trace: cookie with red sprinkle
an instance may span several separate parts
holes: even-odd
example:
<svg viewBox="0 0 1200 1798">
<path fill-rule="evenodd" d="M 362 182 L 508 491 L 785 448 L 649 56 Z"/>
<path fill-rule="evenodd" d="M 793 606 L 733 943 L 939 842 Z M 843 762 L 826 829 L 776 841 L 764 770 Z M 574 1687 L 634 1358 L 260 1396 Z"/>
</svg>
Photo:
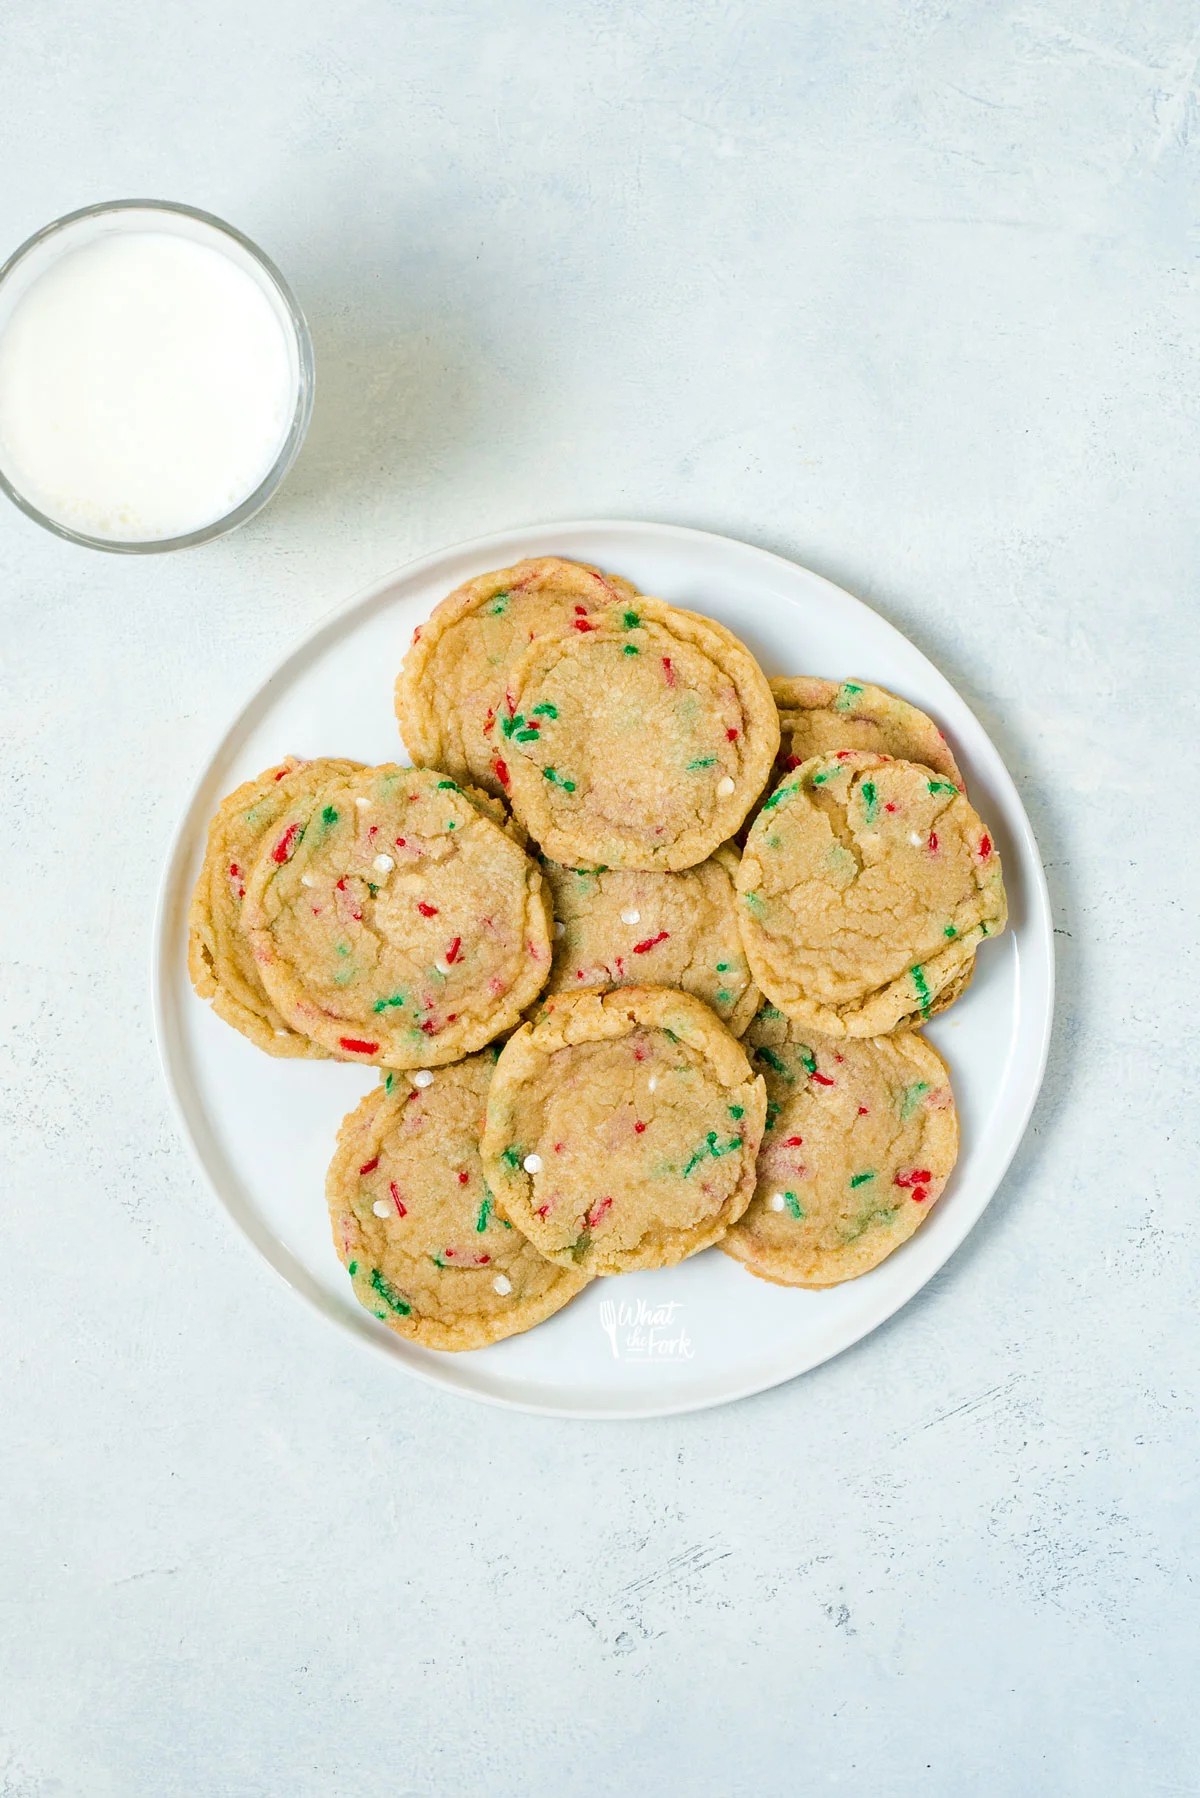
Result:
<svg viewBox="0 0 1200 1798">
<path fill-rule="evenodd" d="M 1000 863 L 989 833 L 955 782 L 927 767 L 864 751 L 845 750 L 806 761 L 776 786 L 750 831 L 737 877 L 740 933 L 756 983 L 773 1003 L 803 1027 L 832 1036 L 874 1037 L 933 1014 L 940 996 L 961 992 L 980 942 L 1003 931 L 1008 913 Z"/>
<path fill-rule="evenodd" d="M 188 923 L 188 968 L 194 989 L 220 1017 L 269 1054 L 280 1057 L 325 1057 L 330 1051 L 290 1025 L 268 997 L 242 924 L 243 903 L 250 871 L 266 833 L 300 796 L 334 776 L 354 774 L 360 763 L 327 759 L 311 761 L 290 757 L 234 790 L 220 805 L 209 826 L 205 858 L 191 900 Z"/>
<path fill-rule="evenodd" d="M 429 620 L 416 630 L 395 687 L 395 707 L 405 746 L 415 762 L 435 767 L 500 795 L 508 794 L 510 756 L 502 724 L 512 718 L 503 705 L 509 670 L 534 640 L 544 636 L 585 632 L 615 604 L 637 602 L 638 591 L 627 581 L 588 565 L 556 557 L 541 557 L 478 576 L 459 587 L 436 606 Z"/>
<path fill-rule="evenodd" d="M 765 677 L 751 655 L 726 628 L 644 596 L 628 606 L 611 608 L 587 633 L 569 632 L 535 641 L 511 670 L 505 697 L 506 760 L 513 811 L 547 855 L 569 866 L 672 871 L 695 866 L 733 837 L 768 778 L 779 743 L 778 714 Z"/>
<path fill-rule="evenodd" d="M 668 986 L 687 991 L 710 1006 L 736 1036 L 741 1036 L 762 999 L 753 983 L 738 932 L 735 880 L 739 856 L 731 846 L 724 846 L 697 867 L 679 871 L 583 870 L 545 860 L 541 869 L 551 891 L 555 916 L 553 962 L 548 992 L 581 990 L 585 987 Z"/>
<path fill-rule="evenodd" d="M 557 1265 L 599 1275 L 670 1266 L 720 1240 L 751 1199 L 766 1103 L 763 1080 L 753 1074 L 741 1046 L 707 1007 L 688 994 L 658 987 L 553 994 L 507 1043 L 500 1056 L 489 1093 L 481 1159 L 499 1210 Z"/>
<path fill-rule="evenodd" d="M 326 1187 L 334 1245 L 360 1303 L 398 1335 L 439 1351 L 476 1349 L 533 1327 L 563 1307 L 588 1281 L 587 1273 L 548 1262 L 514 1226 L 499 1219 L 478 1152 L 495 1056 L 487 1050 L 446 1067 L 414 1073 L 393 1072 L 348 1115 L 341 1128 Z"/>
<path fill-rule="evenodd" d="M 722 1240 L 721 1248 L 759 1278 L 788 1286 L 825 1287 L 859 1277 L 884 1260 L 917 1230 L 942 1193 L 958 1154 L 958 1121 L 948 1072 L 941 1058 L 917 1030 L 901 1030 L 881 1038 L 835 1039 L 808 1033 L 769 1004 L 759 1012 L 744 1039 L 752 1064 L 765 1078 L 769 1115 L 758 1157 L 756 1189 L 751 1204 Z"/>
<path fill-rule="evenodd" d="M 773 677 L 769 684 L 779 712 L 781 731 L 779 767 L 780 777 L 810 758 L 847 749 L 872 751 L 927 766 L 962 789 L 965 785 L 946 738 L 931 718 L 913 704 L 871 683 L 851 679 L 838 683 L 809 676 Z"/>
<path fill-rule="evenodd" d="M 336 1057 L 401 1068 L 441 1065 L 474 1051 L 513 1026 L 544 985 L 550 968 L 550 911 L 540 872 L 515 839 L 489 815 L 497 802 L 474 798 L 448 776 L 432 770 L 386 765 L 326 783 L 278 818 L 260 850 L 247 884 L 243 921 L 264 987 L 281 1016 Z"/>
</svg>

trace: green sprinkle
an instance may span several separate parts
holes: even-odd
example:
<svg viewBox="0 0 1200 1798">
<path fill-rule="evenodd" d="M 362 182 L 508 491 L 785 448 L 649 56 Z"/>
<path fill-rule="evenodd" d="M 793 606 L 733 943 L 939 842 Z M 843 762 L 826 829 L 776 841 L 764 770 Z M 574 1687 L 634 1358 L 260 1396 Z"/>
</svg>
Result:
<svg viewBox="0 0 1200 1798">
<path fill-rule="evenodd" d="M 701 758 L 694 760 L 688 764 L 688 771 L 693 771 L 715 765 L 716 759 L 715 755 L 705 758 Z"/>
<path fill-rule="evenodd" d="M 456 822 L 453 820 L 448 820 L 446 827 L 449 831 L 454 831 L 456 828 Z"/>
<path fill-rule="evenodd" d="M 798 1050 L 801 1062 L 809 1075 L 815 1073 L 817 1065 L 814 1054 L 807 1045 L 798 1045 Z"/>
<path fill-rule="evenodd" d="M 393 1073 L 389 1071 L 385 1078 L 384 1084 L 385 1092 L 389 1094 L 393 1091 L 395 1077 Z"/>
<path fill-rule="evenodd" d="M 862 686 L 847 682 L 842 685 L 834 701 L 835 709 L 842 711 L 850 709 L 856 697 L 862 693 Z"/>
<path fill-rule="evenodd" d="M 328 828 L 337 822 L 339 814 L 335 808 L 331 805 L 326 805 L 323 809 L 321 815 L 321 821 L 324 826 Z"/>
<path fill-rule="evenodd" d="M 553 767 L 543 768 L 543 776 L 553 784 L 560 786 L 563 790 L 569 793 L 576 791 L 576 783 L 559 775 Z"/>
<path fill-rule="evenodd" d="M 915 991 L 923 1012 L 927 1012 L 932 1003 L 932 996 L 930 992 L 921 966 L 915 964 L 911 971 Z"/>
<path fill-rule="evenodd" d="M 905 1089 L 901 1099 L 901 1121 L 907 1121 L 912 1115 L 929 1089 L 927 1082 L 918 1082 Z"/>
<path fill-rule="evenodd" d="M 358 1268 L 358 1264 L 356 1260 L 352 1260 L 348 1265 L 348 1273 L 352 1278 L 357 1274 Z"/>
<path fill-rule="evenodd" d="M 511 1146 L 504 1150 L 501 1157 L 502 1161 L 509 1167 L 514 1170 L 518 1167 L 521 1159 L 518 1148 Z"/>
<path fill-rule="evenodd" d="M 674 1031 L 669 1028 L 664 1026 L 664 1034 L 674 1043 L 678 1044 L 681 1039 Z"/>
<path fill-rule="evenodd" d="M 438 790 L 447 790 L 459 791 L 458 787 L 455 781 L 449 778 L 438 781 Z"/>
<path fill-rule="evenodd" d="M 402 1007 L 404 1003 L 404 997 L 398 994 L 375 1002 L 372 1010 L 377 1014 L 382 1013 L 388 1009 Z M 388 1090 L 391 1090 L 389 1085 Z"/>
<path fill-rule="evenodd" d="M 765 1129 L 769 1130 L 773 1128 L 781 1112 L 781 1106 L 773 1101 L 768 1101 L 766 1109 L 766 1118 Z"/>
<path fill-rule="evenodd" d="M 718 1004 L 727 1005 L 732 1002 L 733 995 L 729 990 L 722 988 L 717 991 L 716 997 Z"/>
<path fill-rule="evenodd" d="M 591 1237 L 590 1232 L 585 1231 L 570 1248 L 570 1254 L 576 1263 L 580 1262 L 590 1245 Z"/>
<path fill-rule="evenodd" d="M 553 719 L 557 719 L 559 715 L 556 706 L 549 702 L 542 702 L 533 708 L 532 716 L 545 716 Z"/>
<path fill-rule="evenodd" d="M 814 786 L 819 786 L 835 778 L 844 771 L 839 767 L 821 772 L 812 776 L 811 784 Z"/>
<path fill-rule="evenodd" d="M 379 889 L 377 883 L 367 882 L 368 888 L 371 895 L 373 897 L 377 896 Z"/>
<path fill-rule="evenodd" d="M 407 1316 L 411 1314 L 411 1307 L 385 1278 L 378 1269 L 373 1269 L 370 1279 L 370 1286 L 378 1292 L 388 1306 L 399 1316 Z"/>
<path fill-rule="evenodd" d="M 941 793 L 958 794 L 958 788 L 952 783 L 939 780 L 930 780 L 927 784 L 929 793 L 933 795 Z"/>
<path fill-rule="evenodd" d="M 704 1159 L 707 1152 L 707 1145 L 695 1152 L 687 1164 L 683 1172 L 683 1177 L 686 1179 L 698 1164 Z"/>
<path fill-rule="evenodd" d="M 386 1321 L 386 1315 L 384 1312 L 376 1310 L 374 1314 L 378 1319 Z"/>
<path fill-rule="evenodd" d="M 723 973 L 729 970 L 729 963 L 718 963 L 716 966 L 716 971 Z"/>
<path fill-rule="evenodd" d="M 629 610 L 623 614 L 623 625 L 625 629 L 633 629 L 639 627 L 641 621 L 639 616 L 635 611 Z"/>
<path fill-rule="evenodd" d="M 799 791 L 795 783 L 782 786 L 766 800 L 763 807 L 764 811 L 771 810 L 785 799 Z"/>
<path fill-rule="evenodd" d="M 490 1195 L 484 1197 L 479 1209 L 475 1227 L 478 1233 L 483 1233 L 487 1226 L 489 1216 L 492 1210 L 494 1201 Z"/>
<path fill-rule="evenodd" d="M 768 1002 L 761 1007 L 756 1015 L 757 1020 L 782 1018 L 783 1014 L 779 1009 Z"/>
<path fill-rule="evenodd" d="M 805 1213 L 795 1193 L 789 1191 L 784 1194 L 786 1206 L 792 1217 L 798 1221 L 804 1219 Z"/>
<path fill-rule="evenodd" d="M 540 734 L 538 730 L 534 729 L 526 729 L 516 733 L 515 741 L 520 742 L 539 741 Z"/>
<path fill-rule="evenodd" d="M 948 938 L 955 938 L 958 934 L 955 926 L 952 923 L 944 928 L 944 935 Z"/>
<path fill-rule="evenodd" d="M 876 787 L 873 782 L 866 781 L 862 783 L 861 790 L 865 808 L 865 821 L 867 825 L 874 823 L 877 813 L 878 803 Z"/>
<path fill-rule="evenodd" d="M 625 645 L 623 653 L 626 655 L 635 655 L 639 654 L 639 650 L 637 646 L 631 645 Z"/>
<path fill-rule="evenodd" d="M 788 1083 L 792 1083 L 793 1077 L 778 1054 L 769 1048 L 763 1047 L 754 1051 L 756 1058 L 763 1062 Z"/>
<path fill-rule="evenodd" d="M 743 895 L 744 902 L 755 912 L 761 912 L 764 907 L 764 901 L 761 894 L 756 891 L 750 891 Z"/>
<path fill-rule="evenodd" d="M 521 713 L 514 716 L 502 716 L 500 720 L 502 732 L 505 738 L 511 738 L 516 730 L 524 726 L 525 721 Z"/>
<path fill-rule="evenodd" d="M 733 1105 L 728 1108 L 731 1116 L 736 1120 L 741 1119 L 744 1115 L 744 1107 L 737 1105 Z"/>
<path fill-rule="evenodd" d="M 876 1177 L 874 1171 L 866 1171 L 851 1176 L 850 1183 L 851 1188 L 857 1188 L 871 1181 Z"/>
<path fill-rule="evenodd" d="M 505 610 L 510 596 L 508 591 L 498 593 L 495 597 L 492 604 L 489 608 L 490 615 L 501 615 Z"/>
</svg>

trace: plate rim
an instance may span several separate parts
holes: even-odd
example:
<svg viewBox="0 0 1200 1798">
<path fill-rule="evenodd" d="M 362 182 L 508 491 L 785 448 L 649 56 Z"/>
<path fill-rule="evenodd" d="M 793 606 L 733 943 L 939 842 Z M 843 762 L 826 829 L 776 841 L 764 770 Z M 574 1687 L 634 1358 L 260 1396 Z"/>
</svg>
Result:
<svg viewBox="0 0 1200 1798">
<path fill-rule="evenodd" d="M 725 533 L 651 520 L 599 518 L 535 523 L 454 542 L 406 562 L 361 587 L 322 614 L 280 654 L 237 705 L 215 739 L 180 808 L 163 861 L 155 901 L 149 974 L 155 1047 L 175 1124 L 193 1167 L 222 1210 L 242 1245 L 300 1300 L 393 1367 L 429 1386 L 504 1410 L 577 1421 L 624 1422 L 683 1415 L 734 1403 L 786 1384 L 845 1352 L 894 1317 L 948 1264 L 992 1202 L 1026 1134 L 1044 1082 L 1052 1038 L 1056 980 L 1051 901 L 1041 854 L 1019 790 L 1002 756 L 969 704 L 921 647 L 871 605 L 827 577 L 786 556 Z M 1022 873 L 1027 877 L 1027 920 L 1044 960 L 1045 1000 L 1024 1097 L 1003 1155 L 990 1176 L 986 1195 L 948 1240 L 941 1258 L 867 1321 L 852 1318 L 832 1342 L 781 1371 L 753 1375 L 718 1394 L 593 1407 L 524 1399 L 448 1377 L 451 1368 L 426 1367 L 398 1356 L 389 1341 L 334 1314 L 305 1278 L 293 1278 L 267 1253 L 221 1189 L 191 1126 L 172 1056 L 174 1034 L 167 998 L 179 948 L 168 932 L 172 899 L 186 876 L 199 803 L 214 767 L 252 721 L 252 716 L 291 665 L 301 661 L 346 618 L 382 599 L 389 589 L 457 558 L 479 556 L 482 566 L 503 566 L 503 560 L 484 560 L 531 537 L 608 532 L 734 548 L 794 576 L 797 571 L 863 611 L 910 652 L 916 652 L 968 713 L 994 760 L 991 778 L 1003 788 L 1009 822 L 1023 839 Z M 280 1243 L 281 1255 L 294 1261 L 293 1253 Z"/>
</svg>

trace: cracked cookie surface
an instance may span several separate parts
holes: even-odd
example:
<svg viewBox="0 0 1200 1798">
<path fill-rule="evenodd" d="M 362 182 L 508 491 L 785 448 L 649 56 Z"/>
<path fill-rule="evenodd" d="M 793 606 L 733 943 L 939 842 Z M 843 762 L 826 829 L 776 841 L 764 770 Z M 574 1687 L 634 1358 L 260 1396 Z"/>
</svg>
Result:
<svg viewBox="0 0 1200 1798">
<path fill-rule="evenodd" d="M 534 642 L 510 672 L 502 727 L 511 749 L 507 765 L 513 810 L 546 855 L 571 867 L 681 870 L 701 862 L 735 834 L 767 780 L 779 743 L 778 713 L 765 678 L 750 653 L 727 631 L 660 601 L 642 598 L 611 610 L 589 629 Z"/>
<path fill-rule="evenodd" d="M 753 1021 L 745 1040 L 753 1066 L 765 1077 L 768 1103 L 767 1124 L 758 1158 L 755 1198 L 719 1246 L 760 1278 L 790 1286 L 825 1287 L 858 1277 L 879 1264 L 916 1231 L 940 1196 L 958 1155 L 958 1123 L 948 1072 L 941 1058 L 917 1031 L 903 1030 L 883 1038 L 833 1039 L 806 1032 L 768 1004 Z"/>
<path fill-rule="evenodd" d="M 753 1075 L 742 1048 L 709 1009 L 689 995 L 661 988 L 629 988 L 556 995 L 545 1000 L 535 1021 L 520 1028 L 502 1050 L 489 1094 L 483 1148 L 484 1171 L 501 1210 L 550 1260 L 597 1275 L 669 1266 L 718 1241 L 750 1200 L 766 1105 L 764 1082 Z"/>
<path fill-rule="evenodd" d="M 550 967 L 549 907 L 540 872 L 515 840 L 487 813 L 496 802 L 476 800 L 440 772 L 386 765 L 330 782 L 281 814 L 264 841 L 247 887 L 243 918 L 264 986 L 280 1013 L 337 1057 L 403 1068 L 444 1064 L 477 1049 L 514 1024 L 545 983 Z"/>
<path fill-rule="evenodd" d="M 595 873 L 544 861 L 541 869 L 551 892 L 555 917 L 552 971 L 546 992 L 571 991 L 593 986 L 668 986 L 688 992 L 711 1007 L 736 1037 L 742 1034 L 758 1007 L 760 996 L 752 981 L 738 931 L 735 880 L 739 857 L 728 845 L 694 868 L 675 872 L 618 870 Z"/>
<path fill-rule="evenodd" d="M 531 1328 L 561 1309 L 589 1281 L 586 1272 L 549 1263 L 515 1227 L 497 1218 L 478 1152 L 495 1058 L 490 1050 L 421 1076 L 397 1071 L 366 1096 L 341 1126 L 326 1188 L 334 1245 L 362 1305 L 399 1335 L 437 1350 L 476 1349 Z"/>
<path fill-rule="evenodd" d="M 866 752 L 844 751 L 810 759 L 780 782 L 751 828 L 737 878 L 742 939 L 756 983 L 773 1003 L 804 1027 L 834 1036 L 875 1036 L 930 1015 L 940 995 L 960 990 L 980 942 L 1003 930 L 1007 914 L 1000 862 L 988 831 L 955 783 L 925 767 Z"/>
<path fill-rule="evenodd" d="M 469 780 L 500 796 L 508 790 L 507 747 L 500 727 L 507 676 L 514 663 L 538 637 L 568 633 L 621 601 L 636 601 L 639 595 L 631 583 L 587 565 L 555 557 L 533 558 L 468 581 L 442 600 L 415 633 L 395 687 L 395 707 L 405 745 L 415 762 L 443 769 L 461 780 Z"/>
</svg>

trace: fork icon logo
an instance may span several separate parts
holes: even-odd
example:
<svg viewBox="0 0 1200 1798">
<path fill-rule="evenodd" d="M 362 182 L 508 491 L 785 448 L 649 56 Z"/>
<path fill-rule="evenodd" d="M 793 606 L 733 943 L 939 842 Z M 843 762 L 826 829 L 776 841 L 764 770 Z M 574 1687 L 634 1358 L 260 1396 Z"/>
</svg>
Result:
<svg viewBox="0 0 1200 1798">
<path fill-rule="evenodd" d="M 694 1356 L 694 1346 L 680 1317 L 684 1307 L 680 1301 L 652 1304 L 643 1299 L 628 1301 L 603 1298 L 599 1305 L 599 1323 L 609 1342 L 613 1359 L 643 1362 L 658 1362 L 664 1360 L 691 1360 Z"/>
</svg>

